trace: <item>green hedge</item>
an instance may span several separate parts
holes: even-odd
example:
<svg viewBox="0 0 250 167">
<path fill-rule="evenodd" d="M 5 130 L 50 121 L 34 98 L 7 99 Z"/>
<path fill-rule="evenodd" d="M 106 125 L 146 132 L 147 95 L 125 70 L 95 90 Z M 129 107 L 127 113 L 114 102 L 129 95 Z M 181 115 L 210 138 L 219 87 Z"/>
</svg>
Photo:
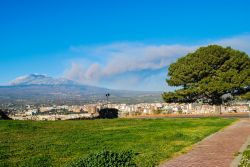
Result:
<svg viewBox="0 0 250 167">
<path fill-rule="evenodd" d="M 89 156 L 85 158 L 81 158 L 67 165 L 66 167 L 136 167 L 136 165 L 133 158 L 134 157 L 134 153 L 131 151 L 116 152 L 104 150 L 105 151 L 98 152 L 94 154 L 90 154 Z"/>
</svg>

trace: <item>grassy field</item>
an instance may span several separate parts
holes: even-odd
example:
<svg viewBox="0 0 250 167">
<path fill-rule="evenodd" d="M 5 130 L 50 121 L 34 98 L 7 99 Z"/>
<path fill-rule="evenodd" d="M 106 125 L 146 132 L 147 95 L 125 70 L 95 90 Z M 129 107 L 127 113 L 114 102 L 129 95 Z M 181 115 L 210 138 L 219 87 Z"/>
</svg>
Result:
<svg viewBox="0 0 250 167">
<path fill-rule="evenodd" d="M 62 166 L 81 157 L 87 156 L 89 153 L 93 153 L 104 149 L 117 151 L 126 150 L 132 150 L 136 153 L 135 160 L 138 166 L 144 167 L 149 166 L 153 166 L 161 162 L 174 156 L 176 153 L 181 152 L 193 144 L 199 141 L 205 137 L 232 123 L 236 119 L 210 118 L 193 119 L 189 118 L 184 119 L 178 118 L 176 119 L 125 119 L 101 120 L 58 121 L 53 122 L 45 121 L 41 122 L 27 121 L 0 121 L 0 166 Z"/>
</svg>

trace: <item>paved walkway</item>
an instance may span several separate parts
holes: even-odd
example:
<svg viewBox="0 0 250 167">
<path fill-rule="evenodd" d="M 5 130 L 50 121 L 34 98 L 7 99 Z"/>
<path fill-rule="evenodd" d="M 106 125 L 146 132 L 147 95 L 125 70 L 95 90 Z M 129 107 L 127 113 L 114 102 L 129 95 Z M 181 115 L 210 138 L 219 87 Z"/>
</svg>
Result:
<svg viewBox="0 0 250 167">
<path fill-rule="evenodd" d="M 169 161 L 164 164 L 160 165 L 160 167 L 229 167 L 231 163 L 235 157 L 234 155 L 239 151 L 241 147 L 247 140 L 248 136 L 250 136 L 250 118 L 246 119 L 242 119 L 236 123 L 222 130 L 217 133 L 206 138 L 199 143 L 191 150 L 188 153 L 175 158 Z"/>
</svg>

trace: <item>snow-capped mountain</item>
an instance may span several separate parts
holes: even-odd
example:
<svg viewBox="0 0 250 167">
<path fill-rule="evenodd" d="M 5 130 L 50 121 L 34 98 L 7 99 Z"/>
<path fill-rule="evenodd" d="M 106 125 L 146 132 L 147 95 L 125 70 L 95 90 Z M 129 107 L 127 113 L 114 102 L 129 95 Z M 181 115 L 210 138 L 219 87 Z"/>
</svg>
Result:
<svg viewBox="0 0 250 167">
<path fill-rule="evenodd" d="M 31 75 L 27 75 L 19 77 L 14 80 L 10 82 L 10 85 L 14 86 L 19 85 L 78 85 L 78 83 L 74 81 L 64 78 L 53 78 L 45 75 L 37 74 L 29 74 Z"/>
<path fill-rule="evenodd" d="M 156 92 L 119 90 L 115 90 L 99 87 L 88 85 L 84 85 L 68 79 L 62 78 L 53 78 L 46 75 L 33 74 L 19 77 L 14 80 L 8 85 L 4 86 L 0 86 L 0 103 L 38 103 L 47 104 L 45 103 L 62 104 L 71 104 L 94 103 L 106 100 L 106 93 L 111 93 L 110 101 L 119 103 L 124 101 L 133 103 L 148 102 L 156 101 L 157 102 L 161 100 L 161 92 Z"/>
</svg>

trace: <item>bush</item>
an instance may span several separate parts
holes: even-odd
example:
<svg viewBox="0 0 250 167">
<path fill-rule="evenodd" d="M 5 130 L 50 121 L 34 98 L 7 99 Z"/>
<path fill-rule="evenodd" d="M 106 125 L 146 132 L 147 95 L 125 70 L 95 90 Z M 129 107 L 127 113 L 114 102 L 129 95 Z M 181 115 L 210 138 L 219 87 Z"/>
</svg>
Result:
<svg viewBox="0 0 250 167">
<path fill-rule="evenodd" d="M 90 154 L 89 156 L 85 158 L 81 158 L 67 165 L 66 167 L 136 167 L 136 165 L 133 158 L 134 154 L 132 151 L 114 152 L 105 150 L 94 154 Z"/>
<path fill-rule="evenodd" d="M 10 120 L 12 119 L 8 117 L 8 116 L 4 111 L 0 110 L 0 120 L 3 120 L 1 119 L 6 120 Z"/>
<path fill-rule="evenodd" d="M 154 109 L 153 114 L 162 114 L 162 110 L 155 110 Z"/>
<path fill-rule="evenodd" d="M 250 167 L 250 146 L 248 146 L 247 150 L 244 151 L 242 157 L 242 159 L 241 159 L 239 167 Z"/>
<path fill-rule="evenodd" d="M 179 113 L 177 114 L 182 114 L 184 112 L 181 110 L 176 111 Z"/>
<path fill-rule="evenodd" d="M 118 118 L 118 110 L 114 108 L 103 108 L 105 109 L 101 109 L 99 112 L 99 118 L 106 118 L 104 119 L 108 118 L 109 119 Z"/>
</svg>

